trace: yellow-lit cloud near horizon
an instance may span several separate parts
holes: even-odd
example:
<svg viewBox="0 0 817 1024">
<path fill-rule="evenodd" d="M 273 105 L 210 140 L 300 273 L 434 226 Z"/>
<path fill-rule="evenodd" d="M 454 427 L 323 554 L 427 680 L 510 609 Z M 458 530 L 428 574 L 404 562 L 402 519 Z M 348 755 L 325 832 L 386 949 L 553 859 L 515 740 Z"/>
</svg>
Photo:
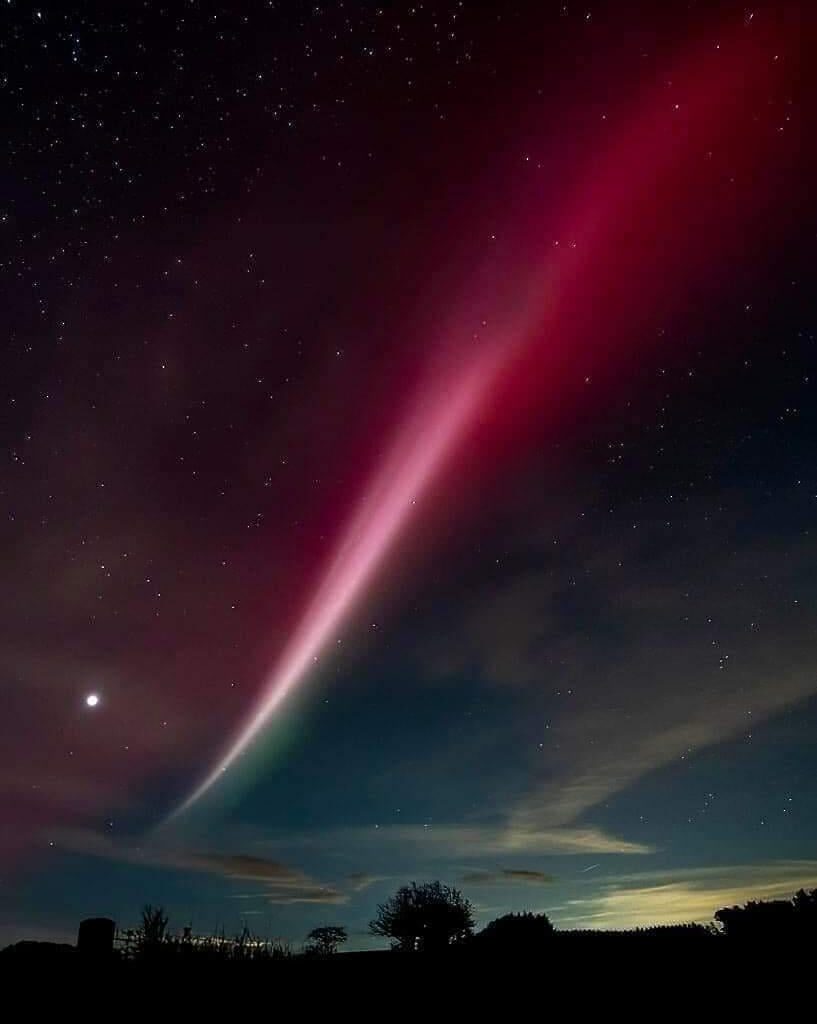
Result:
<svg viewBox="0 0 817 1024">
<path fill-rule="evenodd" d="M 750 900 L 790 898 L 797 889 L 817 887 L 817 861 L 781 861 L 763 864 L 694 869 L 676 872 L 635 874 L 608 880 L 601 892 L 589 897 L 567 900 L 558 919 L 559 926 L 575 928 L 614 929 L 644 927 L 655 925 L 712 921 L 715 911 L 720 908 L 744 903 Z"/>
</svg>

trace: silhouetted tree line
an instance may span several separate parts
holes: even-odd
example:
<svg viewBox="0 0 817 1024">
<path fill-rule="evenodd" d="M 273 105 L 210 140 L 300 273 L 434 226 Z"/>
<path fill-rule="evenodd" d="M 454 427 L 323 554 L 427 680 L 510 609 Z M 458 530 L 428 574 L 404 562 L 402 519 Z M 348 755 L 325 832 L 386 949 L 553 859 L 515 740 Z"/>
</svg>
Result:
<svg viewBox="0 0 817 1024">
<path fill-rule="evenodd" d="M 802 889 L 790 900 L 750 901 L 744 905 L 723 908 L 714 913 L 715 920 L 728 938 L 735 940 L 817 938 L 817 888 L 807 891 Z"/>
<path fill-rule="evenodd" d="M 386 903 L 380 905 L 370 927 L 371 934 L 391 939 L 393 949 L 404 952 L 437 952 L 447 949 L 480 953 L 517 955 L 549 949 L 557 939 L 561 948 L 566 944 L 604 943 L 608 946 L 617 942 L 690 945 L 743 939 L 774 940 L 778 939 L 817 940 L 817 889 L 798 891 L 791 900 L 751 901 L 744 905 L 721 909 L 714 914 L 714 924 L 694 923 L 645 927 L 626 930 L 574 930 L 556 931 L 546 914 L 526 912 L 506 914 L 492 921 L 481 931 L 475 933 L 473 907 L 459 891 L 436 882 L 420 885 L 413 883 L 398 890 Z"/>
<path fill-rule="evenodd" d="M 660 925 L 626 930 L 556 930 L 545 913 L 508 913 L 492 921 L 480 931 L 475 931 L 474 908 L 458 889 L 436 882 L 406 884 L 380 906 L 368 929 L 372 935 L 389 939 L 393 950 L 410 954 L 451 952 L 466 955 L 527 955 L 559 949 L 600 944 L 607 949 L 618 944 L 646 943 L 662 949 L 677 943 L 686 947 L 704 943 L 726 947 L 745 941 L 793 940 L 809 944 L 817 938 L 817 889 L 798 891 L 791 900 L 752 901 L 716 911 L 713 924 Z M 168 916 L 162 907 L 144 906 L 139 928 L 118 933 L 115 944 L 110 946 L 114 923 L 107 919 L 86 920 L 90 936 L 109 926 L 108 955 L 118 959 L 153 962 L 170 958 L 190 958 L 199 961 L 260 961 L 331 958 L 349 937 L 344 927 L 330 925 L 312 929 L 299 953 L 294 953 L 288 945 L 254 936 L 247 927 L 231 938 L 222 931 L 207 937 L 195 936 L 188 926 L 179 934 L 170 932 Z M 73 947 L 51 943 L 23 942 L 7 947 L 1 955 L 41 959 L 75 952 Z"/>
<path fill-rule="evenodd" d="M 643 926 L 630 929 L 579 929 L 561 930 L 556 933 L 560 943 L 576 942 L 583 945 L 596 943 L 607 944 L 622 941 L 634 943 L 640 943 L 647 940 L 665 944 L 680 943 L 684 945 L 717 940 L 721 937 L 721 933 L 713 924 L 689 923 Z"/>
</svg>

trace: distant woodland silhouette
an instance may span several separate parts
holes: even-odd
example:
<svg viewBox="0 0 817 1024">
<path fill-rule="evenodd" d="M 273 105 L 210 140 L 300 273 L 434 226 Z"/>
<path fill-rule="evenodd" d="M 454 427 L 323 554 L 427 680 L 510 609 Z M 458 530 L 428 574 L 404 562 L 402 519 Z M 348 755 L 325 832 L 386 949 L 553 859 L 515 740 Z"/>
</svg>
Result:
<svg viewBox="0 0 817 1024">
<path fill-rule="evenodd" d="M 711 924 L 659 925 L 628 930 L 556 930 L 545 913 L 507 913 L 475 931 L 474 907 L 457 889 L 437 881 L 404 885 L 379 907 L 368 928 L 371 935 L 389 940 L 394 953 L 412 956 L 435 955 L 514 957 L 585 951 L 600 944 L 605 950 L 635 944 L 645 951 L 685 948 L 738 949 L 754 944 L 794 942 L 809 949 L 817 938 L 817 889 L 798 891 L 791 900 L 753 901 L 715 911 Z M 298 951 L 287 944 L 258 937 L 245 927 L 238 935 L 228 936 L 222 931 L 208 936 L 194 935 L 190 926 L 173 933 L 166 910 L 147 904 L 142 910 L 140 926 L 120 931 L 109 918 L 89 918 L 80 923 L 77 945 L 23 941 L 0 950 L 0 958 L 49 960 L 73 957 L 114 962 L 146 963 L 186 959 L 197 962 L 250 961 L 305 961 L 356 958 L 389 953 L 383 949 L 341 954 L 340 949 L 349 937 L 345 927 L 331 924 L 313 929 Z"/>
</svg>

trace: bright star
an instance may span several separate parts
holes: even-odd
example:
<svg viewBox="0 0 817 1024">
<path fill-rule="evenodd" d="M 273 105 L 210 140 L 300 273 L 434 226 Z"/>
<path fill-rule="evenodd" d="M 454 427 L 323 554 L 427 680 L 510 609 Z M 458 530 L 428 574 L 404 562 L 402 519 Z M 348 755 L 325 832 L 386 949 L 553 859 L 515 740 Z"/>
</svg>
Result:
<svg viewBox="0 0 817 1024">
<path fill-rule="evenodd" d="M 87 707 L 94 708 L 99 704 L 100 700 L 99 695 L 95 693 L 89 693 L 85 698 L 85 703 Z"/>
</svg>

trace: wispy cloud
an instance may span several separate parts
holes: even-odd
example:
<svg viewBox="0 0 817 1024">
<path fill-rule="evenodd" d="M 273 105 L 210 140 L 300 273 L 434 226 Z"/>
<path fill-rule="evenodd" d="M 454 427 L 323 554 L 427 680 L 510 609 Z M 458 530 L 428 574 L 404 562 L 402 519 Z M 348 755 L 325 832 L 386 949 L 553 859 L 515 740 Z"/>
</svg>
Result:
<svg viewBox="0 0 817 1024">
<path fill-rule="evenodd" d="M 384 880 L 388 876 L 369 874 L 362 872 L 357 872 L 348 876 L 346 880 L 350 889 L 355 892 L 360 892 L 379 882 Z"/>
<path fill-rule="evenodd" d="M 300 870 L 277 861 L 256 856 L 237 853 L 200 852 L 162 845 L 149 841 L 140 843 L 116 842 L 101 834 L 85 830 L 63 832 L 58 838 L 58 845 L 73 852 L 146 866 L 184 871 L 201 872 L 232 880 L 258 883 L 262 888 L 262 894 L 268 902 L 278 904 L 308 903 L 327 904 L 340 904 L 348 901 L 348 895 L 337 886 L 320 883 Z M 250 894 L 241 894 L 242 898 Z"/>
<path fill-rule="evenodd" d="M 590 826 L 539 828 L 525 826 L 513 827 L 501 821 L 492 824 L 470 823 L 411 824 L 334 829 L 281 837 L 281 844 L 327 847 L 340 846 L 349 851 L 358 851 L 362 861 L 378 849 L 385 856 L 401 850 L 414 859 L 456 858 L 472 860 L 514 855 L 556 855 L 616 853 L 639 854 L 652 852 L 652 848 L 644 844 L 614 837 L 597 828 Z"/>
<path fill-rule="evenodd" d="M 587 825 L 595 809 L 651 773 L 707 748 L 748 733 L 760 723 L 817 693 L 817 662 L 802 608 L 788 599 L 817 568 L 817 543 L 799 538 L 796 559 L 780 545 L 751 543 L 741 550 L 731 533 L 686 531 L 680 519 L 670 541 L 663 518 L 651 525 L 646 509 L 640 509 L 640 521 L 629 542 L 615 546 L 590 537 L 550 558 L 547 569 L 529 571 L 471 600 L 446 632 L 446 644 L 427 653 L 426 668 L 438 677 L 469 675 L 530 700 L 530 720 L 545 719 L 549 727 L 541 745 L 540 774 L 508 812 L 507 843 L 521 847 L 562 843 L 562 852 L 637 852 L 634 848 Z M 686 514 L 693 525 L 705 512 L 689 502 Z"/>
</svg>

